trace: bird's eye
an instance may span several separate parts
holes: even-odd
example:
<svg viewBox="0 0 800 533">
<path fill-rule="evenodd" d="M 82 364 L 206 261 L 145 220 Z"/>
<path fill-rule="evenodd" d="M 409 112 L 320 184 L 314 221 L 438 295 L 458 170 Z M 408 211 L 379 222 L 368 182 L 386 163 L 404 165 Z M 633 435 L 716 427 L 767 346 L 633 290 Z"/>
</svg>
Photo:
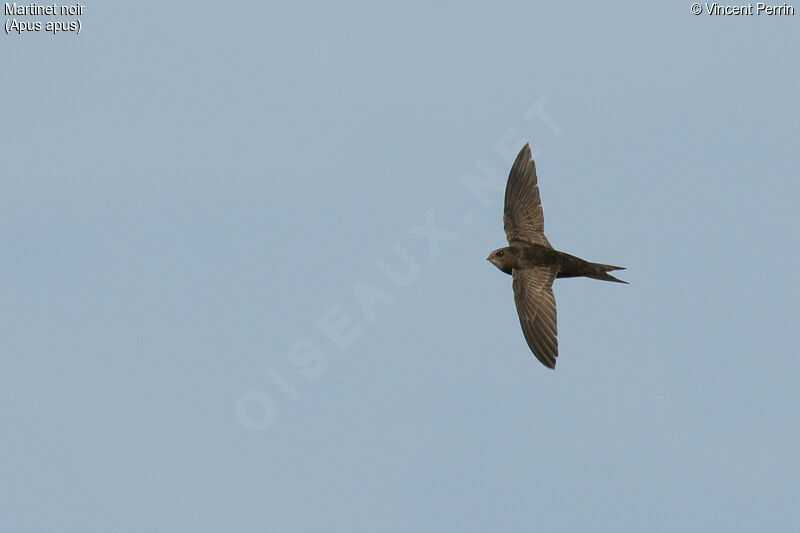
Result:
<svg viewBox="0 0 800 533">
<path fill-rule="evenodd" d="M 499 257 L 504 255 L 504 252 L 502 251 L 500 251 L 496 253 L 496 257 L 497 256 Z"/>
</svg>

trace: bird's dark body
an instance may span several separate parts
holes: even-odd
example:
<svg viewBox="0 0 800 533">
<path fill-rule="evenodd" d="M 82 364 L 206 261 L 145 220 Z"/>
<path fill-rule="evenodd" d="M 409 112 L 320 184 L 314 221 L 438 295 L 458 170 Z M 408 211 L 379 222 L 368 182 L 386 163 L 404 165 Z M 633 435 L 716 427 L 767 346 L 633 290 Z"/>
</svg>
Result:
<svg viewBox="0 0 800 533">
<path fill-rule="evenodd" d="M 575 256 L 542 245 L 520 240 L 513 240 L 508 247 L 501 249 L 503 256 L 494 256 L 494 261 L 497 267 L 505 273 L 511 275 L 514 269 L 529 270 L 544 267 L 557 267 L 557 278 L 586 277 L 611 281 L 620 281 L 605 272 L 610 269 L 619 269 L 610 265 L 604 265 L 589 262 Z"/>
<path fill-rule="evenodd" d="M 506 272 L 509 276 L 512 272 L 511 268 L 528 269 L 545 266 L 559 266 L 558 278 L 584 276 L 589 263 L 575 256 L 540 245 L 521 241 L 513 241 L 509 247 L 514 251 L 510 254 L 514 259 L 514 263 Z"/>
</svg>

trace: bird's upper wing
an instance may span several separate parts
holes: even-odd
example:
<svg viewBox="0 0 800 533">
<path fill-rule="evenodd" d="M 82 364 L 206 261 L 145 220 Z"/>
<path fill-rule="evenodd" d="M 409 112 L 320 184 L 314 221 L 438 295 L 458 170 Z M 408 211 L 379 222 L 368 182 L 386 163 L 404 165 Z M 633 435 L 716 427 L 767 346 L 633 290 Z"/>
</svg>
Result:
<svg viewBox="0 0 800 533">
<path fill-rule="evenodd" d="M 528 345 L 539 361 L 549 368 L 555 368 L 556 359 L 558 354 L 556 307 L 552 286 L 558 272 L 558 267 L 539 267 L 532 269 L 513 269 L 513 287 L 515 303 L 524 335 Z"/>
<path fill-rule="evenodd" d="M 541 245 L 552 247 L 544 234 L 544 222 L 534 161 L 532 160 L 530 147 L 527 143 L 519 153 L 511 169 L 505 191 L 504 228 L 509 244 L 513 240 L 522 240 Z"/>
</svg>

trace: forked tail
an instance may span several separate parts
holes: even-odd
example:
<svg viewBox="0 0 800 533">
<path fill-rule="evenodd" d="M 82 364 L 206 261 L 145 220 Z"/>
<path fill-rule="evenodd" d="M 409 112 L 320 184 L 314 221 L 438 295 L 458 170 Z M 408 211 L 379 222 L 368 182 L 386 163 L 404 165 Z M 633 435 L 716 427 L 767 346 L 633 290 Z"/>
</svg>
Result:
<svg viewBox="0 0 800 533">
<path fill-rule="evenodd" d="M 585 276 L 595 279 L 628 284 L 628 282 L 618 279 L 608 274 L 608 271 L 623 270 L 626 268 L 610 265 L 595 263 L 590 263 L 593 271 Z"/>
</svg>

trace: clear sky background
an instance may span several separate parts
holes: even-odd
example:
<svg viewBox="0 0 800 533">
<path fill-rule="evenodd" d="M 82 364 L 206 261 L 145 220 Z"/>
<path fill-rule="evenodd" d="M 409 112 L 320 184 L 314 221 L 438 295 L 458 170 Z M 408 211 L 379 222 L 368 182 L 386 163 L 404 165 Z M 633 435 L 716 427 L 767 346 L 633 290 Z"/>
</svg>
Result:
<svg viewBox="0 0 800 533">
<path fill-rule="evenodd" d="M 798 178 L 800 16 L 692 16 L 689 2 L 330 3 L 87 2 L 80 34 L 3 34 L 0 196 L 0 530 L 11 532 L 207 532 L 795 531 L 800 517 L 800 463 Z M 509 278 L 484 260 L 491 250 L 504 245 L 501 192 L 489 186 L 475 194 L 463 185 L 487 174 L 502 187 L 514 154 L 528 140 L 535 151 L 548 236 L 555 247 L 590 260 L 621 265 L 627 286 L 579 278 L 556 281 L 561 353 L 554 373 L 530 355 L 517 320 Z"/>
</svg>

